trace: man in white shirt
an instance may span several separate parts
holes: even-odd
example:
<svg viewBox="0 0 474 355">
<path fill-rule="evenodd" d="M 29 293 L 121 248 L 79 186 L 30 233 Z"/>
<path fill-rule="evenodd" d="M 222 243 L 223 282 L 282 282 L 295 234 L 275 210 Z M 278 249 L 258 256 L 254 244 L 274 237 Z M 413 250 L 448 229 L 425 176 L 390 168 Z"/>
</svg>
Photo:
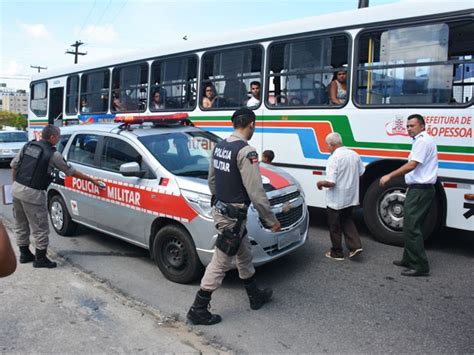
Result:
<svg viewBox="0 0 474 355">
<path fill-rule="evenodd" d="M 337 260 L 344 260 L 342 244 L 342 231 L 344 235 L 346 247 L 349 249 L 349 258 L 352 258 L 360 254 L 363 250 L 361 244 L 360 237 L 356 228 L 352 216 L 353 207 L 359 205 L 359 184 L 360 176 L 364 173 L 365 168 L 358 154 L 355 152 L 343 146 L 341 137 L 339 133 L 331 133 L 326 138 L 326 143 L 331 154 L 327 162 L 326 175 L 326 180 L 318 181 L 317 186 L 320 191 L 324 186 L 328 189 L 326 193 L 328 221 L 332 246 L 331 250 L 324 254 L 329 258 Z"/>
<path fill-rule="evenodd" d="M 259 106 L 260 104 L 260 100 L 261 86 L 260 82 L 256 81 L 252 81 L 250 85 L 251 94 L 252 94 L 251 98 L 247 101 L 247 107 L 251 108 L 255 108 Z"/>
<path fill-rule="evenodd" d="M 422 229 L 423 222 L 429 211 L 430 207 L 435 195 L 435 185 L 437 178 L 438 165 L 437 148 L 433 138 L 429 136 L 425 130 L 425 122 L 422 116 L 418 114 L 413 114 L 408 117 L 407 122 L 407 128 L 408 134 L 412 137 L 414 142 L 407 163 L 394 171 L 384 176 L 380 180 L 380 186 L 382 187 L 393 178 L 398 176 L 405 175 L 405 181 L 408 186 L 407 192 L 404 204 L 404 219 L 403 232 L 405 240 L 405 246 L 402 259 L 393 262 L 395 265 L 408 268 L 400 274 L 407 276 L 429 276 L 429 266 L 426 254 L 424 248 L 424 239 Z"/>
</svg>

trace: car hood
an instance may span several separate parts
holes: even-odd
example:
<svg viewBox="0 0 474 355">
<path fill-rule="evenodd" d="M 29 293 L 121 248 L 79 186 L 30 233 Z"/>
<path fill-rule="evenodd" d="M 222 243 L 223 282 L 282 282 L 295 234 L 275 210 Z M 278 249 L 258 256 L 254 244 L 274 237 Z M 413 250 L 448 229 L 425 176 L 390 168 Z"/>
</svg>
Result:
<svg viewBox="0 0 474 355">
<path fill-rule="evenodd" d="M 0 149 L 15 149 L 19 150 L 27 143 L 25 142 L 6 142 L 4 143 L 0 143 Z"/>
<path fill-rule="evenodd" d="M 262 181 L 265 191 L 268 192 L 285 188 L 292 185 L 297 185 L 293 177 L 282 169 L 265 163 L 259 163 L 259 167 L 262 177 Z M 184 189 L 210 195 L 210 192 L 207 179 L 193 177 L 175 176 L 178 185 L 180 189 Z"/>
</svg>

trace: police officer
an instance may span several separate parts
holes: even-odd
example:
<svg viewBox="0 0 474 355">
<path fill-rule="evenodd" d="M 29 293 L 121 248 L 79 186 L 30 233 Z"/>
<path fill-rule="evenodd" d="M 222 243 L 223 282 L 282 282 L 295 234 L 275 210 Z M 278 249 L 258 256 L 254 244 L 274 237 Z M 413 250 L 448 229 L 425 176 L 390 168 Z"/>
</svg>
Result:
<svg viewBox="0 0 474 355">
<path fill-rule="evenodd" d="M 102 183 L 95 178 L 86 175 L 69 166 L 60 153 L 56 151 L 55 146 L 60 140 L 60 129 L 53 125 L 48 125 L 42 131 L 42 140 L 27 143 L 17 156 L 11 161 L 13 183 L 12 187 L 13 209 L 15 224 L 14 229 L 20 251 L 20 263 L 27 263 L 33 261 L 34 268 L 56 268 L 56 263 L 49 260 L 46 255 L 47 253 L 49 228 L 46 190 L 51 181 L 51 171 L 53 167 L 65 173 L 66 175 L 88 180 L 101 187 Z M 36 249 L 36 255 L 32 254 L 29 248 L 30 234 L 34 238 Z"/>
<path fill-rule="evenodd" d="M 258 166 L 258 156 L 255 149 L 246 142 L 251 139 L 255 129 L 255 114 L 249 108 L 242 108 L 234 112 L 232 119 L 234 131 L 230 137 L 217 144 L 213 151 L 210 165 L 208 182 L 213 198 L 214 204 L 212 212 L 215 226 L 218 232 L 214 254 L 201 281 L 200 289 L 197 293 L 195 300 L 186 317 L 194 324 L 210 325 L 218 323 L 221 319 L 220 315 L 211 314 L 208 310 L 212 292 L 220 287 L 227 271 L 231 268 L 231 263 L 235 255 L 239 277 L 243 280 L 249 299 L 251 308 L 255 310 L 261 308 L 263 304 L 271 300 L 273 291 L 269 288 L 263 290 L 257 287 L 255 276 L 255 269 L 252 263 L 251 245 L 248 238 L 245 224 L 248 206 L 252 202 L 265 224 L 271 227 L 273 233 L 282 229 L 276 217 L 270 210 L 270 205 L 263 187 L 260 172 Z"/>
</svg>

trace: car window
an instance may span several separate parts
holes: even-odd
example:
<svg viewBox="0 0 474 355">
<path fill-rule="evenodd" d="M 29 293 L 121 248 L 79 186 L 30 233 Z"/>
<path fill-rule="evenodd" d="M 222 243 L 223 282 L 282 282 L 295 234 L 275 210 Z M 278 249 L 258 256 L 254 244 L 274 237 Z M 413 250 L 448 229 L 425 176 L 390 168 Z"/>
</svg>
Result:
<svg viewBox="0 0 474 355">
<path fill-rule="evenodd" d="M 212 133 L 206 132 L 178 132 L 172 133 L 139 137 L 139 139 L 160 163 L 169 171 L 177 175 L 206 177 L 208 173 L 210 158 L 212 151 L 215 146 L 221 139 Z"/>
<path fill-rule="evenodd" d="M 61 153 L 62 153 L 68 141 L 71 136 L 72 135 L 61 135 L 60 140 L 57 144 L 56 146 L 56 150 Z"/>
<path fill-rule="evenodd" d="M 1 133 L 0 136 L 0 143 L 4 143 L 21 142 L 26 142 L 28 141 L 28 137 L 26 133 L 24 132 L 7 132 L 5 133 Z"/>
<path fill-rule="evenodd" d="M 119 172 L 121 164 L 132 162 L 136 162 L 141 165 L 142 161 L 141 155 L 129 144 L 120 139 L 109 137 L 105 137 L 104 142 L 101 158 L 101 168 L 114 171 Z"/>
<path fill-rule="evenodd" d="M 94 166 L 96 148 L 99 137 L 93 134 L 79 134 L 75 136 L 68 153 L 68 160 L 72 162 L 80 163 L 81 164 Z"/>
</svg>

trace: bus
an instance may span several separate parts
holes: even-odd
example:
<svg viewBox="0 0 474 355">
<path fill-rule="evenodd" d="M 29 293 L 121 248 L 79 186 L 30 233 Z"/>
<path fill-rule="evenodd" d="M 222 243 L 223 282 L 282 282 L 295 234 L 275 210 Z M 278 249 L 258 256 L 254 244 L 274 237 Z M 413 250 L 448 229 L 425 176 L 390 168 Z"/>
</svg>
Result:
<svg viewBox="0 0 474 355">
<path fill-rule="evenodd" d="M 234 110 L 256 100 L 257 104 L 252 107 L 257 117 L 257 129 L 251 143 L 260 152 L 269 149 L 275 152 L 274 164 L 288 171 L 301 183 L 309 206 L 325 208 L 325 195 L 316 188 L 317 181 L 324 178 L 329 152 L 325 144 L 326 134 L 340 132 L 344 144 L 358 153 L 367 167 L 361 181 L 360 198 L 364 219 L 372 235 L 381 242 L 402 245 L 403 210 L 406 188 L 403 177 L 395 179 L 382 189 L 378 183 L 380 177 L 405 163 L 412 145 L 405 127 L 407 115 L 419 113 L 425 117 L 427 131 L 436 139 L 439 155 L 439 180 L 436 186 L 436 198 L 423 228 L 428 236 L 441 225 L 474 232 L 474 163 L 473 130 L 474 10 L 471 1 L 439 2 L 402 1 L 398 3 L 284 22 L 233 33 L 208 40 L 189 40 L 130 56 L 38 74 L 30 84 L 29 131 L 33 137 L 48 123 L 65 125 L 113 120 L 117 116 L 155 116 L 186 111 L 195 125 L 225 137 L 232 131 L 230 117 Z M 347 73 L 345 98 L 335 104 L 329 98 L 329 88 L 336 72 Z M 251 83 L 260 87 L 260 95 L 251 100 Z"/>
</svg>

